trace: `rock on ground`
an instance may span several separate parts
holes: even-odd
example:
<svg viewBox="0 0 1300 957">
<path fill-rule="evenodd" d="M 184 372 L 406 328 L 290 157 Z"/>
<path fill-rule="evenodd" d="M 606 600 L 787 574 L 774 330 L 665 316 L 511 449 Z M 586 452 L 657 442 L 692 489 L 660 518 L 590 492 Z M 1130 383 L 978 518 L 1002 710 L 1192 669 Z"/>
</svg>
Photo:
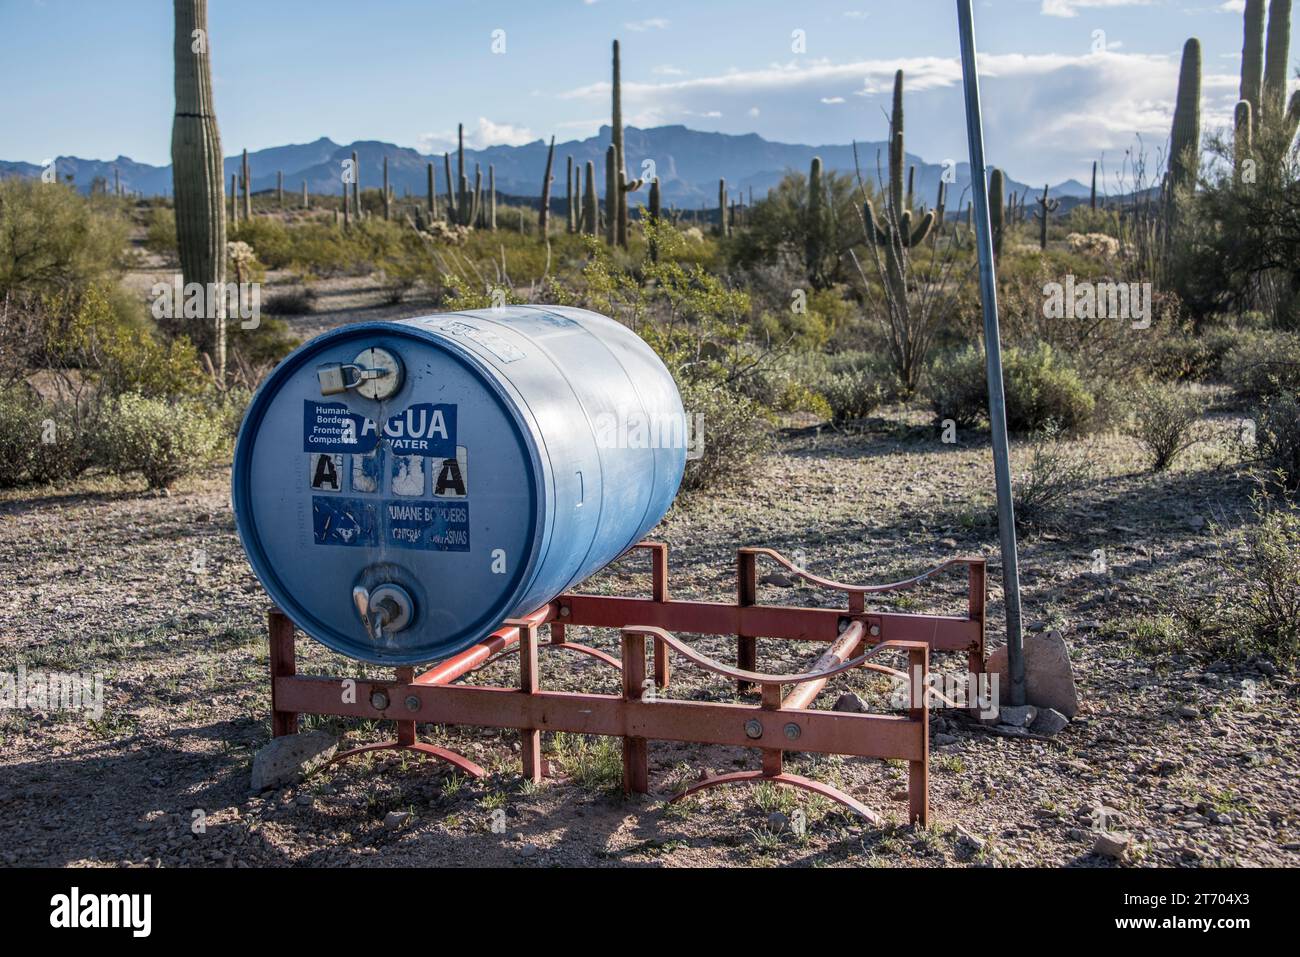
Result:
<svg viewBox="0 0 1300 957">
<path fill-rule="evenodd" d="M 1026 702 L 1041 708 L 1050 708 L 1059 712 L 1068 719 L 1075 717 L 1080 706 L 1068 648 L 1059 631 L 1053 631 L 1045 635 L 1029 635 L 1024 638 L 1023 647 L 1026 682 Z M 1000 701 L 1007 703 L 1010 697 L 1010 682 L 1007 661 L 1007 652 L 1005 646 L 995 650 L 989 657 L 986 667 L 988 672 L 998 674 Z"/>
<path fill-rule="evenodd" d="M 259 792 L 267 789 L 295 783 L 321 763 L 329 760 L 335 753 L 338 743 L 334 736 L 324 731 L 314 730 L 276 738 L 259 750 L 252 761 L 251 788 Z"/>
</svg>

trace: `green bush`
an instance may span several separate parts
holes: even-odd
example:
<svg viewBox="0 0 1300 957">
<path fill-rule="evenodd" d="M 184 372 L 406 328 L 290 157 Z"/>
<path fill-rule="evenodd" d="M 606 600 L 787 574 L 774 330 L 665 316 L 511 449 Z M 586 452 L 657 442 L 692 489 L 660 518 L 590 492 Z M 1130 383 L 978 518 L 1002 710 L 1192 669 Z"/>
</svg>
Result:
<svg viewBox="0 0 1300 957">
<path fill-rule="evenodd" d="M 820 389 L 830 408 L 833 421 L 837 423 L 864 418 L 881 405 L 885 397 L 884 389 L 868 370 L 838 372 L 833 374 Z"/>
<path fill-rule="evenodd" d="M 1077 372 L 1060 359 L 1059 354 L 1046 343 L 1027 348 L 1006 347 L 1003 352 L 1003 376 L 1008 430 L 1013 433 L 1033 433 L 1053 428 L 1069 432 L 1091 427 L 1097 402 Z M 929 400 L 938 421 L 952 419 L 959 427 L 968 428 L 988 418 L 986 359 L 981 348 L 970 346 L 931 365 L 927 374 Z"/>
<path fill-rule="evenodd" d="M 144 476 L 150 488 L 167 488 L 182 476 L 200 470 L 211 462 L 224 443 L 222 421 L 203 404 L 195 401 L 168 401 L 129 393 L 118 397 L 107 410 L 99 432 L 103 461 L 114 471 L 124 473 L 138 471 Z"/>
<path fill-rule="evenodd" d="M 1153 471 L 1158 472 L 1167 470 L 1178 455 L 1195 443 L 1194 426 L 1204 412 L 1206 404 L 1202 398 L 1177 386 L 1156 382 L 1140 384 L 1134 395 L 1132 417 L 1126 428 L 1127 433 L 1137 440 L 1147 454 Z"/>
<path fill-rule="evenodd" d="M 1300 392 L 1291 391 L 1269 398 L 1256 411 L 1256 448 L 1260 460 L 1270 472 L 1278 476 L 1283 486 L 1293 492 L 1300 488 Z"/>
<path fill-rule="evenodd" d="M 144 244 L 146 249 L 172 262 L 178 261 L 178 244 L 174 211 L 170 207 L 158 206 L 148 210 L 145 224 L 146 230 Z"/>
<path fill-rule="evenodd" d="M 1258 331 L 1244 334 L 1223 360 L 1223 374 L 1241 396 L 1253 399 L 1280 394 L 1287 391 L 1300 391 L 1300 335 L 1280 332 Z"/>
<path fill-rule="evenodd" d="M 951 355 L 937 359 L 926 372 L 927 391 L 932 410 L 939 422 L 950 419 L 960 428 L 974 428 L 987 414 L 987 383 L 985 357 L 981 348 L 969 346 Z"/>
<path fill-rule="evenodd" d="M 694 490 L 723 486 L 739 480 L 756 459 L 771 449 L 771 433 L 761 405 L 747 396 L 719 385 L 706 383 L 685 383 L 682 388 L 682 397 L 687 416 L 700 424 L 694 435 L 695 457 L 687 463 L 683 488 Z"/>
<path fill-rule="evenodd" d="M 92 464 L 94 452 L 93 425 L 70 404 L 44 403 L 21 387 L 0 388 L 0 487 L 12 487 L 29 483 L 41 484 L 74 478 Z"/>
<path fill-rule="evenodd" d="M 78 291 L 117 275 L 121 270 L 128 226 L 111 199 L 82 197 L 68 185 L 18 177 L 0 178 L 0 300 L 6 293 L 22 291 L 42 294 Z"/>
</svg>

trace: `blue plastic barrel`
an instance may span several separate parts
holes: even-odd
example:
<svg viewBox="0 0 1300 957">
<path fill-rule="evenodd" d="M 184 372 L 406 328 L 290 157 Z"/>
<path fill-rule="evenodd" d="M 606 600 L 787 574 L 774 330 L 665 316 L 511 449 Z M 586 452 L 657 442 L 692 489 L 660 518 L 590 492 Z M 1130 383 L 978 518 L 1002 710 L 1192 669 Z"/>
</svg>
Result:
<svg viewBox="0 0 1300 957">
<path fill-rule="evenodd" d="M 678 391 L 668 370 L 643 340 L 618 322 L 585 310 L 549 306 L 515 306 L 341 327 L 302 345 L 273 371 L 252 399 L 238 438 L 231 478 L 237 529 L 253 569 L 275 603 L 309 636 L 354 659 L 403 665 L 439 660 L 473 645 L 511 618 L 530 613 L 619 557 L 659 522 L 677 494 L 686 459 L 687 425 Z M 401 608 L 379 601 L 385 596 L 402 595 Z M 397 388 L 387 396 L 369 382 Z"/>
</svg>

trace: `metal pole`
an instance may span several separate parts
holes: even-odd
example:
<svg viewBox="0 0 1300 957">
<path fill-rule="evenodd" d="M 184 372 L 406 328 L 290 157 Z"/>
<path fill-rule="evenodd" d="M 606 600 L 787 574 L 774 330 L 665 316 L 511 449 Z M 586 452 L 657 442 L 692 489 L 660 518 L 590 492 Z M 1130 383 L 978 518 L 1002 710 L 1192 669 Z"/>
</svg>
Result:
<svg viewBox="0 0 1300 957">
<path fill-rule="evenodd" d="M 1006 617 L 1010 701 L 1014 705 L 1025 704 L 1025 683 L 1017 548 L 1008 446 L 997 299 L 997 287 L 987 187 L 978 74 L 971 0 L 957 0 L 974 209 L 977 223 L 976 235 L 987 363 L 987 374 Z"/>
</svg>

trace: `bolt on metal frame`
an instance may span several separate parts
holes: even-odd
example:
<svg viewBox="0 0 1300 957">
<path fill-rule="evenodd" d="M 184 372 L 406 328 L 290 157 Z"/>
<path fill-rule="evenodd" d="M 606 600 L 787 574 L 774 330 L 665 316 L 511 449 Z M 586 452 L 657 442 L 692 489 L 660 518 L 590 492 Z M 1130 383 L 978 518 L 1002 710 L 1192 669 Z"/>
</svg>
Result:
<svg viewBox="0 0 1300 957">
<path fill-rule="evenodd" d="M 671 799 L 676 801 L 720 784 L 766 782 L 821 793 L 877 827 L 884 819 L 853 797 L 829 785 L 784 771 L 786 750 L 909 761 L 908 820 L 928 824 L 929 707 L 932 698 L 953 704 L 928 686 L 930 652 L 965 652 L 972 675 L 984 672 L 986 585 L 983 558 L 956 558 L 912 579 L 878 586 L 845 585 L 806 572 L 770 548 L 740 548 L 737 556 L 737 602 L 681 601 L 669 597 L 667 544 L 645 541 L 629 551 L 648 550 L 652 561 L 652 590 L 649 599 L 566 593 L 524 618 L 508 621 L 487 639 L 417 675 L 412 667 L 398 667 L 393 681 L 354 679 L 355 695 L 341 695 L 342 679 L 296 674 L 293 623 L 276 608 L 268 612 L 273 736 L 296 734 L 300 713 L 395 721 L 397 739 L 346 750 L 330 762 L 377 750 L 414 751 L 446 762 L 474 778 L 486 775 L 484 769 L 461 754 L 417 740 L 419 723 L 520 729 L 523 777 L 538 783 L 545 774 L 540 732 L 564 731 L 623 738 L 623 790 L 649 793 L 648 745 L 656 740 L 755 748 L 761 752 L 761 768 L 706 777 Z M 907 679 L 911 705 L 902 716 L 814 710 L 811 706 L 832 677 L 860 668 Z M 967 613 L 959 617 L 866 611 L 866 595 L 902 591 L 958 565 L 967 567 Z M 538 655 L 541 650 L 568 650 L 593 657 L 623 672 L 620 695 L 543 690 L 539 681 Z M 758 558 L 768 558 L 807 583 L 847 595 L 847 608 L 793 607 L 758 603 Z M 695 666 L 734 681 L 740 694 L 759 688 L 758 704 L 666 699 L 674 654 Z M 804 674 L 770 674 L 756 671 L 758 640 L 825 641 L 827 648 Z M 519 687 L 455 683 L 503 654 L 519 653 Z M 677 637 L 672 632 L 737 636 L 737 666 L 723 665 Z M 578 627 L 616 628 L 622 632 L 621 657 L 570 640 L 569 629 Z M 872 660 L 887 649 L 907 653 L 907 673 Z M 647 674 L 647 640 L 653 649 Z M 542 627 L 549 626 L 549 640 L 541 640 Z"/>
</svg>

